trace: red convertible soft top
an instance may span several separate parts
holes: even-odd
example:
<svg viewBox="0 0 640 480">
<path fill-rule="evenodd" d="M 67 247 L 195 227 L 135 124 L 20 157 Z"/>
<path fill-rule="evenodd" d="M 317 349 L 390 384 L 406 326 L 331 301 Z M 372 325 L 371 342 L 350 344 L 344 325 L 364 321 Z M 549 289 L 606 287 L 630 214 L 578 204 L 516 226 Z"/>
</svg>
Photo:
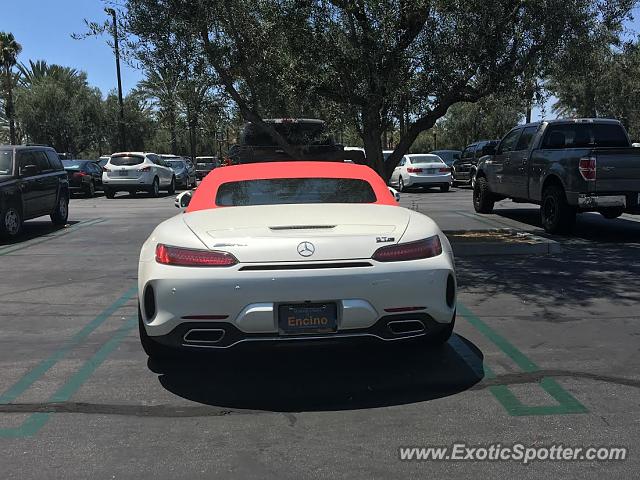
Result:
<svg viewBox="0 0 640 480">
<path fill-rule="evenodd" d="M 195 191 L 192 199 L 186 211 L 187 212 L 216 208 L 215 200 L 219 186 L 226 183 L 254 179 L 303 178 L 333 178 L 356 179 L 367 181 L 373 189 L 376 196 L 375 204 L 392 205 L 398 205 L 382 178 L 368 166 L 346 163 L 309 161 L 290 161 L 282 162 L 254 163 L 217 168 L 207 175 Z"/>
</svg>

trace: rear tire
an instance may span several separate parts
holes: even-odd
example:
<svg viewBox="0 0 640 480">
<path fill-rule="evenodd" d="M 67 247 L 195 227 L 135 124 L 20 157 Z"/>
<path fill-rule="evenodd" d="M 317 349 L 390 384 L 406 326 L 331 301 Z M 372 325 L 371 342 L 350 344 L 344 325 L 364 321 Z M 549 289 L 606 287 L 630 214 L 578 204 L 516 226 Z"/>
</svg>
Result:
<svg viewBox="0 0 640 480">
<path fill-rule="evenodd" d="M 168 189 L 168 194 L 170 195 L 174 195 L 176 190 L 176 182 L 175 177 L 172 177 L 172 179 L 170 185 Z"/>
<path fill-rule="evenodd" d="M 156 342 L 147 334 L 142 317 L 140 308 L 138 305 L 138 318 L 139 334 L 141 345 L 144 351 L 150 359 L 155 360 L 170 358 L 174 352 L 170 348 Z"/>
<path fill-rule="evenodd" d="M 54 212 L 50 216 L 52 222 L 55 225 L 61 226 L 66 224 L 68 219 L 69 209 L 68 210 L 69 202 L 69 195 L 65 192 L 61 192 Z"/>
<path fill-rule="evenodd" d="M 150 196 L 154 198 L 158 198 L 159 196 L 159 181 L 157 177 L 155 177 L 149 191 Z"/>
<path fill-rule="evenodd" d="M 619 207 L 610 207 L 612 208 L 607 208 L 600 211 L 599 212 L 604 218 L 609 219 L 615 219 L 619 217 L 624 213 L 624 209 Z"/>
<path fill-rule="evenodd" d="M 448 192 L 450 189 L 450 185 L 448 184 L 444 184 L 440 186 L 440 191 L 444 193 L 444 192 Z"/>
<path fill-rule="evenodd" d="M 0 225 L 0 236 L 2 237 L 15 238 L 19 236 L 22 230 L 23 220 L 20 211 L 16 205 L 10 204 L 6 209 L 1 212 Z"/>
<path fill-rule="evenodd" d="M 566 234 L 571 232 L 575 224 L 577 210 L 568 204 L 564 190 L 559 185 L 550 185 L 543 191 L 540 211 L 542 225 L 547 233 L 556 234 Z"/>
<path fill-rule="evenodd" d="M 475 186 L 473 190 L 473 202 L 474 208 L 477 213 L 489 214 L 493 212 L 495 202 L 495 198 L 492 192 L 490 191 L 488 183 L 485 177 L 480 177 L 475 182 Z"/>
<path fill-rule="evenodd" d="M 90 198 L 96 197 L 95 196 L 95 185 L 93 181 L 91 181 L 88 186 L 87 191 L 85 192 L 87 197 Z"/>
<path fill-rule="evenodd" d="M 406 188 L 404 182 L 404 181 L 400 175 L 398 182 L 398 190 L 401 192 L 406 192 Z"/>
<path fill-rule="evenodd" d="M 114 190 L 110 188 L 104 187 L 104 191 L 106 198 L 111 199 L 115 198 L 115 192 Z"/>
</svg>

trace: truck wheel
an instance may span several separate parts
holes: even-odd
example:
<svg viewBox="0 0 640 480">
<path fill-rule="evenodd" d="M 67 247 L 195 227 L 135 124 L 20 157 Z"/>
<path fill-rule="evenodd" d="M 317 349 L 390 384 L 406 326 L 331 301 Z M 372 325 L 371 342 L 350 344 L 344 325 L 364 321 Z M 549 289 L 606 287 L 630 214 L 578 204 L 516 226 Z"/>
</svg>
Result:
<svg viewBox="0 0 640 480">
<path fill-rule="evenodd" d="M 607 219 L 614 219 L 619 217 L 624 213 L 624 209 L 619 207 L 610 207 L 612 208 L 607 208 L 599 211 L 600 214 Z"/>
<path fill-rule="evenodd" d="M 14 238 L 21 234 L 23 222 L 21 213 L 15 205 L 9 205 L 5 210 L 1 212 L 0 225 L 0 236 L 5 237 Z"/>
<path fill-rule="evenodd" d="M 556 185 L 550 185 L 544 191 L 542 197 L 542 203 L 540 208 L 542 225 L 547 233 L 558 234 L 563 234 L 570 233 L 575 224 L 577 211 L 568 204 L 564 190 L 560 187 Z"/>
<path fill-rule="evenodd" d="M 54 225 L 66 225 L 68 218 L 69 195 L 65 192 L 61 192 L 59 196 L 58 202 L 54 211 L 50 216 L 51 219 Z"/>
<path fill-rule="evenodd" d="M 495 197 L 491 192 L 487 181 L 485 177 L 481 177 L 476 180 L 473 192 L 473 202 L 474 208 L 477 213 L 489 214 L 493 212 L 495 201 Z"/>
</svg>

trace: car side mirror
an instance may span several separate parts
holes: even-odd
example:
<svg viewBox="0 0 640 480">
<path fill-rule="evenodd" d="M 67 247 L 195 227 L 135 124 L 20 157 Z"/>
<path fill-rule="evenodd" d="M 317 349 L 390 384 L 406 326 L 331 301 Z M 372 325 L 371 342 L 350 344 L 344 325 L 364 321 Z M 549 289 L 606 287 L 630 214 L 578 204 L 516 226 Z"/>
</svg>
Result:
<svg viewBox="0 0 640 480">
<path fill-rule="evenodd" d="M 482 156 L 491 155 L 495 155 L 496 153 L 496 147 L 493 145 L 487 145 L 481 148 L 481 154 Z"/>
<path fill-rule="evenodd" d="M 38 170 L 36 165 L 26 165 L 20 168 L 20 175 L 23 176 L 32 176 L 37 174 Z"/>
<path fill-rule="evenodd" d="M 391 187 L 389 187 L 389 191 L 393 197 L 394 197 L 397 202 L 400 202 L 400 194 L 398 191 Z"/>
<path fill-rule="evenodd" d="M 180 209 L 184 209 L 188 207 L 190 203 L 192 196 L 192 191 L 184 191 L 175 197 L 175 207 Z"/>
</svg>

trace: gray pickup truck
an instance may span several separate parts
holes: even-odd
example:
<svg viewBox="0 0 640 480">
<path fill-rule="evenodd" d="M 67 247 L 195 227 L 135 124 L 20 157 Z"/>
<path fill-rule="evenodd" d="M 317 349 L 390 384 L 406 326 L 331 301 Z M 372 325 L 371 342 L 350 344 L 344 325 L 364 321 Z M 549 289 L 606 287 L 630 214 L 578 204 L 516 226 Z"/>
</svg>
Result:
<svg viewBox="0 0 640 480">
<path fill-rule="evenodd" d="M 606 218 L 616 218 L 625 213 L 640 214 L 640 149 L 633 147 L 623 126 L 617 120 L 595 119 L 572 119 L 548 121 L 518 126 L 511 130 L 501 141 L 497 147 L 479 160 L 473 196 L 474 209 L 479 213 L 492 213 L 495 201 L 509 198 L 516 202 L 540 204 L 542 226 L 548 233 L 569 233 L 574 226 L 577 212 L 599 212 Z"/>
</svg>

